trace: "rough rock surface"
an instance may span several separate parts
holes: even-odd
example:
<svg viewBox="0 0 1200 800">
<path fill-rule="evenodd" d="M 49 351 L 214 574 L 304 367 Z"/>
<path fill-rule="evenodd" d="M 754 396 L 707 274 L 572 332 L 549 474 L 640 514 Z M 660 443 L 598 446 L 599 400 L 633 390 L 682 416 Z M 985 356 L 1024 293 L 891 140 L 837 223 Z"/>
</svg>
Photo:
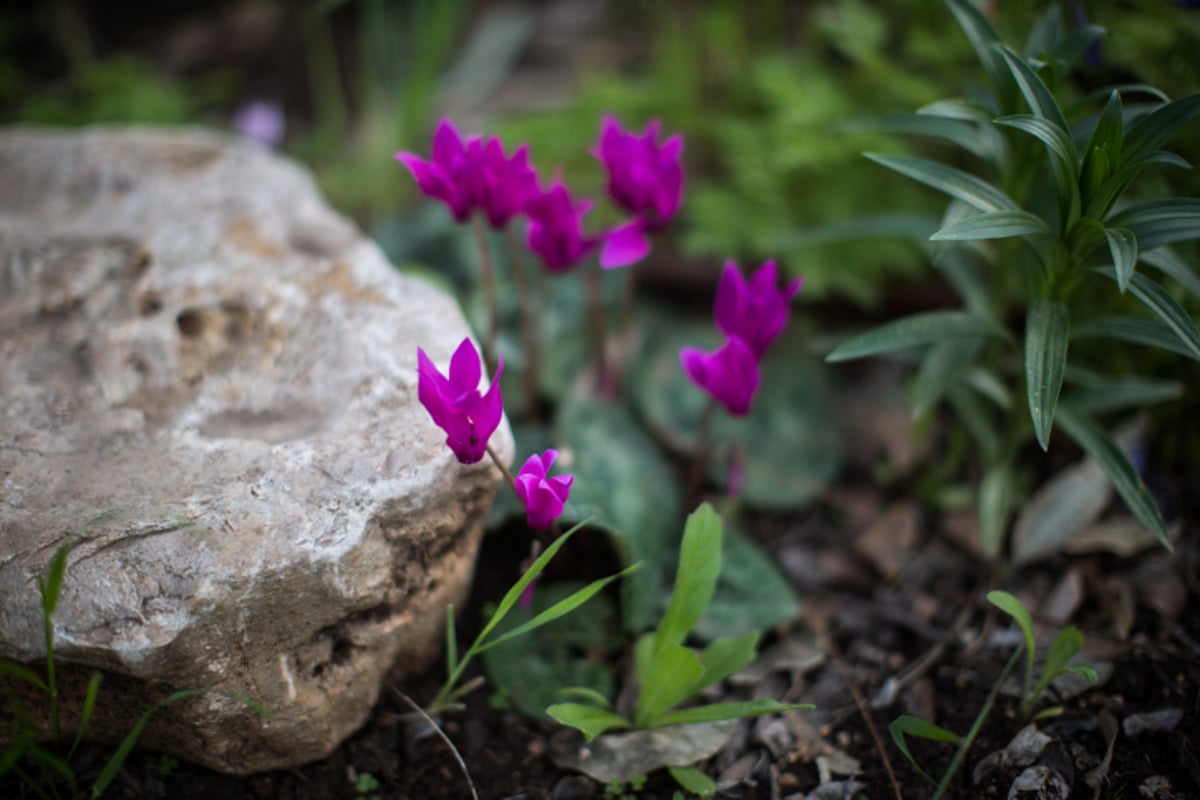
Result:
<svg viewBox="0 0 1200 800">
<path fill-rule="evenodd" d="M 177 689 L 205 687 L 242 692 L 266 705 L 271 720 L 216 692 L 166 706 L 154 716 L 141 742 L 236 775 L 293 765 L 324 756 L 366 719 L 389 669 L 405 674 L 428 664 L 440 646 L 446 605 L 466 596 L 484 517 L 500 481 L 491 465 L 460 466 L 417 401 L 416 348 L 420 344 L 443 367 L 468 328 L 450 296 L 395 272 L 375 245 L 325 206 L 306 171 L 262 149 L 203 130 L 105 128 L 74 132 L 22 128 L 0 133 L 0 656 L 30 663 L 45 657 L 36 579 L 61 543 L 74 545 L 54 625 L 68 730 L 91 672 L 105 673 L 92 734 L 101 740 L 119 741 L 146 707 Z M 507 426 L 493 440 L 504 458 L 512 454 Z"/>
</svg>

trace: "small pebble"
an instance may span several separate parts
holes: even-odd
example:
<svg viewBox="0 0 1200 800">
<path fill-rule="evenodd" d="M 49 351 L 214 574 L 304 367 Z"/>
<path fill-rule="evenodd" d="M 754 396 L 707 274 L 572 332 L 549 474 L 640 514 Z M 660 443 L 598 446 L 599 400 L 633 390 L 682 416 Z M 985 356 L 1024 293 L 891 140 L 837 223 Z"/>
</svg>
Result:
<svg viewBox="0 0 1200 800">
<path fill-rule="evenodd" d="M 1131 737 L 1152 731 L 1171 731 L 1177 726 L 1183 715 L 1182 709 L 1176 708 L 1171 708 L 1150 712 L 1130 714 L 1122 721 L 1122 727 L 1125 735 Z"/>
<path fill-rule="evenodd" d="M 595 794 L 596 783 L 586 776 L 579 775 L 563 777 L 555 785 L 551 794 L 551 800 L 591 800 Z"/>
<path fill-rule="evenodd" d="M 1057 771 L 1043 765 L 1037 765 L 1025 769 L 1013 782 L 1008 793 L 1008 800 L 1067 800 L 1071 792 L 1071 787 Z"/>
</svg>

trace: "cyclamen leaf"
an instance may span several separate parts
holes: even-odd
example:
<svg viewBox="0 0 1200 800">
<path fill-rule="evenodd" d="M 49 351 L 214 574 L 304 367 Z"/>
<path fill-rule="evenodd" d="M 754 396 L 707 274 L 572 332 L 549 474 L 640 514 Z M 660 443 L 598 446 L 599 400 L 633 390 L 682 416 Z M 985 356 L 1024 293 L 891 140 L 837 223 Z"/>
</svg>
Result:
<svg viewBox="0 0 1200 800">
<path fill-rule="evenodd" d="M 587 741 L 591 741 L 597 736 L 610 729 L 630 727 L 629 721 L 616 713 L 595 706 L 577 703 L 559 703 L 547 707 L 546 713 L 561 724 L 575 728 L 583 733 Z"/>
<path fill-rule="evenodd" d="M 933 234 L 930 239 L 934 241 L 967 241 L 1035 235 L 1052 236 L 1052 231 L 1042 219 L 1031 213 L 1019 210 L 1003 210 L 970 215 Z"/>
<path fill-rule="evenodd" d="M 1196 355 L 1179 337 L 1172 328 L 1160 321 L 1138 317 L 1116 316 L 1106 316 L 1092 319 L 1072 326 L 1071 339 L 1098 338 L 1109 338 L 1134 344 L 1159 348 L 1191 359 L 1200 360 L 1200 356 Z"/>
<path fill-rule="evenodd" d="M 1069 309 L 1064 305 L 1036 298 L 1030 304 L 1026 322 L 1025 367 L 1029 410 L 1038 441 L 1043 450 L 1047 449 L 1066 362 L 1070 322 Z"/>
<path fill-rule="evenodd" d="M 1143 275 L 1134 273 L 1129 285 L 1130 292 L 1160 318 L 1176 335 L 1191 352 L 1193 357 L 1200 359 L 1200 332 L 1195 323 L 1183 308 L 1160 285 Z M 1096 269 L 1113 280 L 1118 279 L 1110 266 Z"/>
<path fill-rule="evenodd" d="M 1018 210 L 1017 204 L 1002 191 L 993 185 L 959 169 L 922 158 L 865 153 L 866 158 L 960 200 L 982 211 Z"/>
<path fill-rule="evenodd" d="M 899 351 L 918 346 L 932 344 L 950 338 L 963 338 L 993 336 L 1003 336 L 1004 332 L 991 319 L 959 311 L 933 311 L 912 315 L 886 324 L 844 342 L 825 357 L 827 362 L 836 362 Z"/>
<path fill-rule="evenodd" d="M 1118 284 L 1121 292 L 1125 292 L 1134 273 L 1138 257 L 1138 240 L 1132 231 L 1126 228 L 1105 228 L 1105 235 L 1108 242 Z"/>
<path fill-rule="evenodd" d="M 1108 475 L 1118 493 L 1140 523 L 1154 534 L 1168 551 L 1173 550 L 1165 522 L 1153 497 L 1123 451 L 1116 444 L 1109 435 L 1097 427 L 1084 416 L 1076 414 L 1073 409 L 1065 406 L 1060 410 L 1059 418 L 1064 430 Z"/>
<path fill-rule="evenodd" d="M 1175 198 L 1141 204 L 1114 214 L 1105 222 L 1109 228 L 1129 228 L 1137 238 L 1140 247 L 1145 250 L 1151 250 L 1169 243 L 1200 238 L 1200 199 L 1190 198 Z"/>
</svg>

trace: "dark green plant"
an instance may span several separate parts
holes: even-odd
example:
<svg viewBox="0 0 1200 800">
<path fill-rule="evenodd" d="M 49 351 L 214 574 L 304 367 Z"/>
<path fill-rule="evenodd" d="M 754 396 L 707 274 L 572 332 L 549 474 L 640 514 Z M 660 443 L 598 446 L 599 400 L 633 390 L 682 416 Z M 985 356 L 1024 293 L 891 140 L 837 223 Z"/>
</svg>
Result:
<svg viewBox="0 0 1200 800">
<path fill-rule="evenodd" d="M 44 678 L 30 667 L 7 660 L 0 660 L 0 688 L 11 702 L 12 728 L 3 732 L 9 742 L 0 753 L 0 779 L 11 772 L 18 778 L 23 791 L 42 798 L 83 797 L 71 760 L 82 741 L 94 711 L 101 683 L 100 672 L 93 673 L 88 683 L 75 736 L 64 754 L 58 747 L 62 740 L 61 712 L 52 620 L 64 580 L 71 545 L 64 545 L 55 552 L 44 575 L 38 577 L 46 652 Z M 87 796 L 99 798 L 116 776 L 153 714 L 166 705 L 214 691 L 241 702 L 268 718 L 270 714 L 261 704 L 236 692 L 203 688 L 175 691 L 143 712 L 94 780 Z M 46 696 L 50 724 L 54 742 L 49 747 L 39 742 L 31 713 L 12 685 L 11 681 L 19 681 L 33 687 Z"/>
<path fill-rule="evenodd" d="M 1169 548 L 1166 523 L 1131 462 L 1095 419 L 1096 415 L 1163 399 L 1162 386 L 1125 376 L 1076 371 L 1066 360 L 1069 344 L 1094 337 L 1157 348 L 1200 360 L 1200 332 L 1170 287 L 1200 296 L 1200 278 L 1166 246 L 1200 237 L 1200 199 L 1174 198 L 1137 202 L 1125 197 L 1137 177 L 1146 169 L 1190 167 L 1162 146 L 1200 111 L 1200 93 L 1172 101 L 1156 89 L 1142 85 L 1117 87 L 1071 104 L 1067 71 L 1104 32 L 1095 26 L 1065 31 L 1054 7 L 1039 19 L 1020 54 L 1004 44 L 990 23 L 969 0 L 945 0 L 983 65 L 990 86 L 986 96 L 938 101 L 913 115 L 877 120 L 877 125 L 942 141 L 965 151 L 976 171 L 925 158 L 870 154 L 871 160 L 951 196 L 941 229 L 933 234 L 939 269 L 962 297 L 965 310 L 918 313 L 848 340 L 828 355 L 829 362 L 912 350 L 920 355 L 912 393 L 915 411 L 925 413 L 944 400 L 978 440 L 985 465 L 978 495 L 982 542 L 989 556 L 999 554 L 1019 481 L 1017 457 L 1031 438 L 1046 450 L 1054 423 L 1101 466 L 1132 513 Z M 1128 297 L 1138 301 L 1149 316 L 1130 313 Z"/>
</svg>

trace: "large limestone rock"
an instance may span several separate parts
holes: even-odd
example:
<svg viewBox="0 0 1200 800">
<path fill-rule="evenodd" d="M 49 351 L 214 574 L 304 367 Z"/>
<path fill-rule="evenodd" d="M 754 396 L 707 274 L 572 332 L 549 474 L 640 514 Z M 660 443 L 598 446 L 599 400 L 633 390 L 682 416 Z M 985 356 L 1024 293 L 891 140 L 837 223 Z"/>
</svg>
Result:
<svg viewBox="0 0 1200 800">
<path fill-rule="evenodd" d="M 81 132 L 17 129 L 0 132 L 0 656 L 32 663 L 45 656 L 36 579 L 61 543 L 74 544 L 55 626 L 69 724 L 92 670 L 106 674 L 92 731 L 100 739 L 119 740 L 148 705 L 175 690 L 205 686 L 241 692 L 265 704 L 271 720 L 216 692 L 167 706 L 153 718 L 141 742 L 232 774 L 283 767 L 322 757 L 365 720 L 390 669 L 407 674 L 428 664 L 440 645 L 447 602 L 461 603 L 467 591 L 484 516 L 500 480 L 494 466 L 459 466 L 417 400 L 415 357 L 418 344 L 443 366 L 468 329 L 451 297 L 394 271 L 374 244 L 325 206 L 304 170 L 257 147 L 200 130 L 97 129 Z M 493 440 L 503 457 L 511 456 L 511 435 L 505 426 Z"/>
</svg>

